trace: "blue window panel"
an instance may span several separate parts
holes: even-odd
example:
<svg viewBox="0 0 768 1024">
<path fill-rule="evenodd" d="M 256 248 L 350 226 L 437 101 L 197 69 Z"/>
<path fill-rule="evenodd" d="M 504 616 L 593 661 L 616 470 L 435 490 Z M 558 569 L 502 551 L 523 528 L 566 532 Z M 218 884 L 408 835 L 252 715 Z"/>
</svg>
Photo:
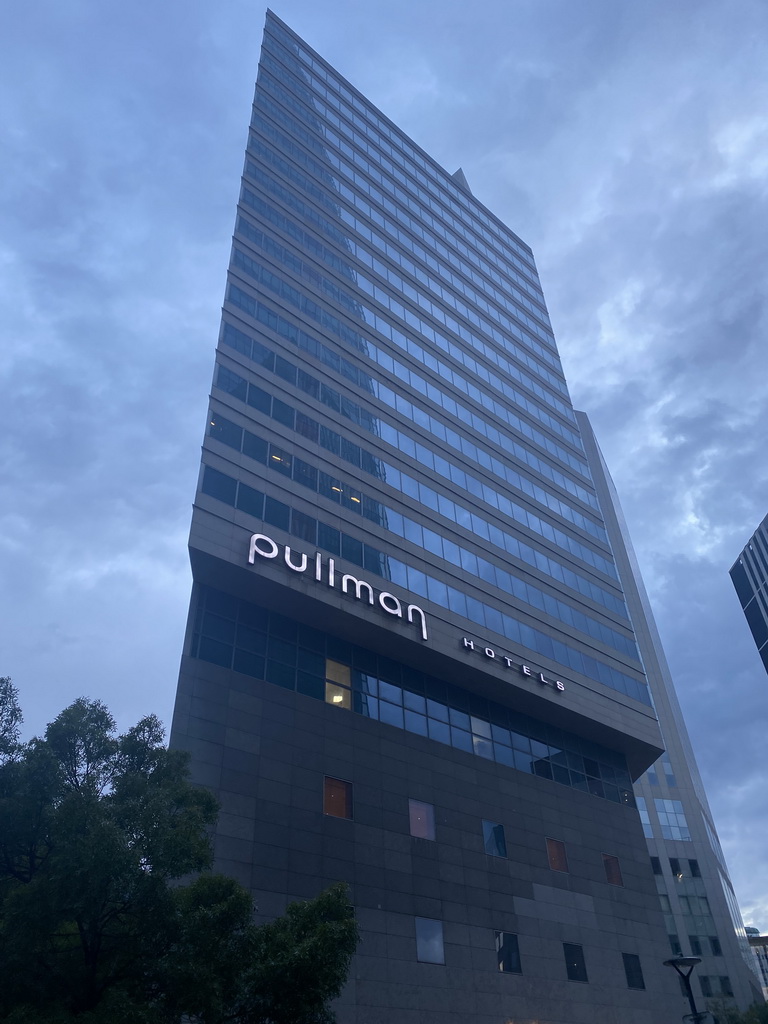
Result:
<svg viewBox="0 0 768 1024">
<path fill-rule="evenodd" d="M 451 745 L 455 748 L 473 753 L 473 747 L 471 734 L 455 727 L 451 727 Z"/>
<path fill-rule="evenodd" d="M 405 726 L 406 730 L 419 735 L 426 736 L 428 735 L 427 717 L 409 710 L 405 710 L 404 714 Z"/>
<path fill-rule="evenodd" d="M 445 744 L 450 745 L 451 741 L 450 728 L 446 723 L 437 720 L 433 718 L 428 718 L 428 727 L 429 737 Z"/>
<path fill-rule="evenodd" d="M 401 729 L 404 727 L 403 714 L 403 709 L 386 701 L 382 700 L 379 703 L 379 719 L 383 722 L 397 727 Z"/>
</svg>

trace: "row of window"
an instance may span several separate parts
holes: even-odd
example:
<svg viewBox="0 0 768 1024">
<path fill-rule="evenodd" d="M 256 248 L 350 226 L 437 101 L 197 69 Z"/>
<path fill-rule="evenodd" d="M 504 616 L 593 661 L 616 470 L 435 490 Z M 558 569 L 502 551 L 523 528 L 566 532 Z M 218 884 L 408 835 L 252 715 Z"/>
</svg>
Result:
<svg viewBox="0 0 768 1024">
<path fill-rule="evenodd" d="M 688 935 L 692 955 L 699 956 L 710 954 L 713 956 L 723 956 L 720 942 L 718 936 L 704 936 Z"/>
<path fill-rule="evenodd" d="M 428 367 L 433 357 L 431 351 L 414 341 L 417 328 L 439 349 L 449 355 L 481 380 L 488 382 L 503 392 L 510 390 L 510 383 L 499 378 L 471 353 L 451 339 L 444 337 L 411 313 L 403 309 L 402 316 L 412 331 L 410 336 L 402 333 L 395 325 L 371 309 L 359 305 L 359 316 L 368 312 L 369 322 L 383 337 L 412 354 Z M 253 139 L 249 147 L 260 157 L 264 164 L 272 165 L 282 178 L 288 178 L 312 196 L 320 190 L 312 181 L 274 154 L 257 139 Z M 503 353 L 473 336 L 463 328 L 457 332 L 468 341 L 492 363 L 523 384 L 529 381 Z M 246 176 L 261 183 L 272 193 L 281 197 L 293 195 L 286 188 L 273 181 L 249 159 L 246 163 Z M 530 403 L 525 397 L 523 404 L 545 423 L 547 413 L 534 403 Z M 350 328 L 339 330 L 329 322 L 331 329 L 346 340 L 346 336 L 355 334 Z M 567 419 L 574 421 L 572 409 L 563 406 L 559 411 Z M 367 339 L 354 335 L 366 343 Z"/>
<path fill-rule="evenodd" d="M 701 878 L 701 874 L 699 865 L 697 859 L 684 859 L 670 856 L 669 861 L 670 870 L 675 880 L 681 882 L 687 878 Z M 655 875 L 662 875 L 663 873 L 660 858 L 652 856 L 651 861 L 652 868 Z"/>
<path fill-rule="evenodd" d="M 301 164 L 317 174 L 318 162 L 290 139 L 299 139 L 311 150 L 320 151 L 321 180 L 363 213 L 368 224 L 374 221 L 386 230 L 397 221 L 401 226 L 419 224 L 424 232 L 422 220 L 409 216 L 406 211 L 413 206 L 397 186 L 387 188 L 386 177 L 375 167 L 362 158 L 347 162 L 327 145 L 327 141 L 342 151 L 350 148 L 333 132 L 325 128 L 323 143 L 319 141 L 316 134 L 301 126 L 276 103 L 261 94 L 257 100 L 258 107 L 284 126 L 291 133 L 289 139 L 254 112 L 252 124 Z M 455 292 L 444 289 L 445 279 L 428 278 L 427 285 L 449 306 L 502 346 L 522 357 L 523 361 L 562 392 L 567 393 L 563 380 L 543 368 L 541 360 L 531 356 L 522 356 L 517 345 L 510 341 L 510 335 L 523 337 L 528 348 L 532 348 L 530 334 L 540 335 L 541 329 L 537 321 L 524 312 L 521 305 L 538 313 L 533 304 L 510 284 L 508 292 L 513 292 L 514 298 L 505 297 L 503 304 L 516 319 L 511 319 L 479 293 L 448 270 L 447 277 L 458 284 L 459 294 L 465 294 L 475 305 L 464 302 Z M 265 76 L 260 85 L 278 101 L 285 101 L 285 93 Z M 441 312 L 439 318 L 452 330 L 456 330 L 454 318 Z M 354 191 L 342 180 L 329 174 L 329 165 L 360 191 Z M 413 296 L 420 305 L 428 309 L 430 304 L 427 295 Z M 480 308 L 501 326 L 501 330 L 478 313 Z M 416 269 L 408 259 L 406 269 L 412 282 Z M 371 205 L 369 199 L 375 200 L 379 207 L 392 215 L 391 219 Z M 385 192 L 395 193 L 395 198 L 406 200 L 398 206 Z M 371 178 L 385 185 L 384 193 L 371 183 Z M 459 333 L 468 340 L 466 329 L 462 323 Z M 558 362 L 550 356 L 546 361 L 553 365 Z M 547 352 L 540 344 L 535 344 L 536 350 Z M 405 292 L 410 295 L 414 290 L 412 284 Z M 442 274 L 444 267 L 437 263 L 438 272 Z M 523 331 L 515 320 L 526 326 Z"/>
<path fill-rule="evenodd" d="M 390 157 L 397 165 L 391 164 L 393 177 L 410 188 L 427 203 L 432 205 L 438 196 L 441 205 L 431 207 L 438 211 L 443 208 L 457 215 L 459 225 L 464 229 L 471 226 L 472 233 L 464 236 L 472 240 L 475 248 L 483 251 L 483 242 L 490 242 L 494 247 L 496 238 L 503 242 L 498 248 L 505 274 L 514 273 L 511 263 L 525 272 L 534 284 L 539 285 L 532 253 L 504 224 L 498 222 L 439 168 L 431 163 L 402 132 L 382 119 L 371 105 L 361 97 L 354 95 L 333 70 L 318 66 L 299 41 L 278 30 L 286 48 L 280 47 L 269 34 L 265 36 L 265 48 L 280 56 L 296 75 L 302 96 L 306 86 L 341 113 L 358 130 L 359 149 L 370 152 L 364 139 L 374 143 L 376 160 L 382 160 L 383 155 Z M 399 169 L 407 172 L 407 178 L 398 173 Z"/>
<path fill-rule="evenodd" d="M 316 519 L 205 464 L 201 486 L 202 493 L 243 511 L 256 518 L 333 554 L 337 554 L 368 572 L 394 582 L 403 588 L 506 638 L 511 641 L 650 706 L 650 696 L 646 683 L 628 676 L 604 662 L 560 641 L 428 574 Z"/>
<path fill-rule="evenodd" d="M 302 62 L 301 79 L 312 83 L 313 89 L 340 110 L 384 152 L 395 160 L 424 188 L 418 192 L 426 201 L 439 194 L 443 204 L 459 216 L 462 228 L 468 217 L 482 225 L 501 241 L 506 261 L 511 259 L 537 282 L 535 267 L 530 250 L 514 237 L 507 227 L 494 219 L 447 177 L 442 169 L 436 167 L 396 128 L 380 118 L 374 108 L 351 90 L 336 73 L 317 61 L 297 37 L 293 36 L 275 22 L 269 21 L 265 34 L 265 44 L 279 54 L 281 49 L 272 42 L 272 35 L 282 41 L 287 49 L 286 56 L 290 64 L 296 59 Z M 504 264 L 505 274 L 513 269 Z M 326 90 L 322 83 L 331 86 L 331 91 Z M 515 254 L 522 256 L 522 263 Z"/>
<path fill-rule="evenodd" d="M 699 975 L 699 982 L 701 987 L 702 995 L 706 998 L 720 996 L 733 997 L 734 993 L 729 976 L 715 976 Z"/>
<path fill-rule="evenodd" d="M 681 801 L 661 798 L 653 798 L 662 838 L 672 840 L 690 841 L 691 837 L 684 809 Z M 654 839 L 654 832 L 647 805 L 646 798 L 637 796 L 637 802 L 645 837 Z"/>
<path fill-rule="evenodd" d="M 410 834 L 415 837 L 431 840 L 436 839 L 434 805 L 409 798 L 409 812 Z M 482 826 L 484 850 L 488 855 L 506 858 L 507 852 L 504 825 L 483 819 Z M 546 838 L 546 850 L 550 869 L 568 873 L 569 870 L 565 842 L 552 838 Z M 618 858 L 608 854 L 602 854 L 603 865 L 608 883 L 623 887 L 623 880 Z M 350 788 L 350 811 L 351 809 L 351 786 Z"/>
<path fill-rule="evenodd" d="M 296 432 L 314 444 L 318 444 L 399 491 L 414 503 L 418 503 L 472 532 L 483 541 L 491 543 L 503 553 L 517 558 L 628 620 L 624 601 L 559 561 L 528 545 L 453 500 L 348 441 L 340 434 L 253 385 L 243 386 L 244 379 L 224 368 L 217 372 L 217 385 L 238 399 L 244 394 L 249 405 L 260 401 L 259 411 L 283 423 L 292 420 Z M 210 413 L 209 436 L 292 479 L 416 544 L 458 565 L 458 546 L 428 528 L 365 494 L 347 482 L 336 479 L 241 427 L 217 413 Z M 278 357 L 277 369 L 283 374 L 295 369 L 286 361 Z M 530 518 L 520 506 L 516 507 L 528 524 Z"/>
<path fill-rule="evenodd" d="M 234 423 L 218 413 L 210 412 L 209 436 L 373 522 L 393 533 L 488 581 L 492 581 L 496 574 L 486 559 L 482 559 L 419 522 L 406 516 L 341 479 L 334 477 Z M 504 554 L 515 557 L 624 618 L 628 618 L 623 600 L 560 562 L 533 548 L 457 503 L 394 468 L 358 448 L 317 421 L 296 410 L 295 429 L 304 437 L 339 455 L 343 451 L 365 464 L 366 471 L 376 469 L 375 475 L 408 497 L 437 512 L 491 544 Z M 286 405 L 252 385 L 246 392 L 252 403 L 264 395 L 262 411 L 271 416 L 276 407 L 279 416 L 286 416 Z M 231 370 L 216 379 L 232 385 Z"/>
<path fill-rule="evenodd" d="M 467 491 L 610 576 L 617 578 L 614 564 L 524 509 L 456 465 L 439 456 L 350 398 L 288 360 L 224 320 L 221 341 L 257 363 L 261 370 L 267 370 L 294 385 L 366 431 L 449 480 L 454 486 Z M 333 350 L 271 311 L 262 303 L 251 302 L 251 315 L 276 333 L 367 391 L 374 389 L 372 379 Z M 607 535 L 601 523 L 597 523 L 498 459 L 493 459 L 489 468 L 512 486 L 603 543 L 607 543 Z M 340 451 L 341 444 L 324 445 L 347 460 L 383 479 L 379 466 L 386 465 L 395 480 L 398 471 L 368 452 L 368 464 L 358 453 L 366 451 L 347 441 L 350 454 Z M 280 422 L 297 430 L 309 439 L 318 441 L 316 427 L 301 429 L 301 420 L 285 410 Z M 249 298 L 232 285 L 229 290 L 239 303 Z M 241 390 L 240 397 L 248 391 L 241 378 L 232 384 Z M 437 511 L 436 496 L 429 506 Z M 274 407 L 268 414 L 275 418 Z"/>
<path fill-rule="evenodd" d="M 505 347 L 532 370 L 551 382 L 559 391 L 566 393 L 559 358 L 548 349 L 525 336 L 518 325 L 500 312 L 499 308 L 519 317 L 519 306 L 508 294 L 489 284 L 456 254 L 448 255 L 449 249 L 434 238 L 430 247 L 428 233 L 421 230 L 427 244 L 420 244 L 404 226 L 398 216 L 388 216 L 371 205 L 366 198 L 353 191 L 350 198 L 350 206 L 361 213 L 362 218 L 336 202 L 332 223 L 320 218 L 312 206 L 303 203 L 294 192 L 290 204 L 296 210 L 309 211 L 311 220 L 344 249 L 351 249 L 368 262 L 372 258 L 355 243 L 355 236 L 364 238 L 434 293 L 456 307 L 456 299 L 444 286 L 448 281 L 455 291 L 465 296 L 506 327 L 511 336 L 525 338 L 522 349 L 507 337 Z M 262 139 L 267 139 L 305 166 L 311 162 L 294 143 L 270 122 L 254 111 L 252 126 L 259 131 Z M 337 226 L 341 222 L 355 233 L 341 232 Z M 382 230 L 381 236 L 371 227 L 374 222 Z M 397 241 L 397 247 L 385 239 L 384 234 Z M 489 303 L 485 295 L 490 295 L 496 304 Z M 309 142 L 311 135 L 299 129 Z M 555 373 L 545 369 L 545 364 L 553 368 Z M 512 290 L 519 299 L 520 294 L 513 286 Z M 412 254 L 419 262 L 414 262 L 407 253 Z M 283 116 L 279 119 L 288 122 L 289 118 Z M 424 267 L 434 272 L 432 277 Z M 269 100 L 263 106 L 270 108 Z M 338 161 L 338 170 L 344 166 Z"/>
<path fill-rule="evenodd" d="M 252 434 L 248 439 L 249 452 L 254 459 L 289 478 L 299 476 L 299 481 L 314 491 L 341 503 L 370 518 L 395 536 L 405 539 L 461 568 L 463 573 L 478 580 L 483 589 L 489 584 L 522 602 L 597 640 L 630 658 L 638 658 L 635 640 L 617 631 L 495 564 L 391 508 L 369 500 L 364 504 L 364 495 L 355 488 L 345 488 L 339 480 Z M 206 466 L 203 479 L 203 491 L 239 507 L 235 493 L 235 481 L 230 477 Z M 209 424 L 212 436 L 222 436 L 231 426 L 230 435 L 233 442 L 239 441 L 242 429 L 214 413 Z M 386 556 L 386 563 L 378 559 L 379 573 L 398 583 L 402 572 L 394 558 Z M 302 539 L 317 543 L 319 525 L 312 517 L 301 515 Z M 244 493 L 248 494 L 248 510 L 258 509 L 262 503 L 250 487 L 241 483 Z M 409 581 L 411 573 L 406 570 L 404 578 Z M 438 587 L 427 587 L 437 593 Z M 251 392 L 260 390 L 251 386 Z"/>
<path fill-rule="evenodd" d="M 324 814 L 349 819 L 353 818 L 352 783 L 327 777 L 324 780 Z M 434 804 L 409 798 L 409 823 L 410 833 L 413 837 L 434 841 L 436 837 Z M 507 849 L 504 824 L 482 819 L 483 845 L 486 855 L 507 858 Z M 550 869 L 569 873 L 565 842 L 552 838 L 546 838 L 546 850 Z M 624 886 L 618 857 L 602 853 L 603 864 L 608 884 Z"/>
<path fill-rule="evenodd" d="M 704 917 L 711 918 L 711 908 L 707 897 L 703 895 L 678 895 L 677 898 L 681 911 L 684 915 L 702 918 Z M 664 893 L 659 893 L 659 899 L 664 913 L 671 914 L 672 910 L 670 900 L 668 895 Z"/>
<path fill-rule="evenodd" d="M 445 965 L 445 957 L 442 921 L 415 917 L 416 956 L 419 962 Z M 504 973 L 523 974 L 523 969 L 517 934 L 506 932 L 495 932 L 496 958 L 497 970 Z M 567 980 L 585 983 L 589 982 L 583 947 L 578 944 L 564 942 L 562 946 Z M 645 985 L 640 960 L 636 954 L 621 953 L 627 986 L 631 989 L 644 989 Z"/>
<path fill-rule="evenodd" d="M 543 476 L 589 504 L 595 504 L 594 495 L 580 483 L 556 469 L 477 414 L 455 402 L 451 397 L 409 370 L 409 382 L 417 378 L 449 414 L 467 422 L 475 431 L 524 462 Z M 320 325 L 346 342 L 351 334 L 361 346 L 367 340 L 345 325 L 338 317 L 324 309 L 314 300 L 235 246 L 230 264 L 230 272 L 236 268 Z M 413 421 L 422 425 L 441 440 L 486 465 L 491 458 L 490 453 L 463 438 L 450 427 L 421 408 L 406 400 L 383 383 L 377 385 L 377 396 L 381 402 L 404 413 Z M 587 465 L 521 419 L 515 425 L 521 434 L 528 436 L 589 483 L 590 477 Z M 375 318 L 376 332 L 390 338 L 398 331 L 371 310 L 362 309 Z M 504 418 L 515 419 L 514 414 L 505 410 Z M 385 355 L 387 362 L 393 363 L 392 358 Z"/>
<path fill-rule="evenodd" d="M 387 251 L 392 247 L 376 236 L 372 225 L 384 232 L 438 273 L 448 273 L 448 278 L 461 286 L 460 278 L 446 270 L 447 265 L 456 266 L 477 283 L 481 283 L 480 277 L 416 220 L 399 210 L 389 217 L 369 201 L 370 196 L 329 175 L 325 158 L 322 167 L 271 122 L 254 111 L 251 126 L 261 134 L 250 136 L 248 149 L 260 158 L 265 166 L 270 164 L 282 179 L 291 181 L 318 206 L 326 209 L 332 218 L 332 222 L 321 220 L 312 207 L 304 203 L 292 189 L 281 190 L 276 179 L 266 175 L 264 180 L 257 178 L 269 191 L 278 196 L 298 211 L 312 214 L 309 219 L 320 226 L 325 233 L 346 247 L 345 235 L 333 225 L 343 224 Z M 539 343 L 512 321 L 508 321 L 508 335 L 502 339 L 503 346 L 538 374 L 546 363 L 562 376 L 560 361 L 556 353 Z M 289 117 L 275 109 L 269 100 L 262 98 L 261 108 L 274 111 L 275 118 L 289 128 L 294 127 Z M 268 146 L 266 139 L 314 176 L 309 178 Z M 517 314 L 517 308 L 499 292 L 495 295 L 510 312 Z M 334 188 L 332 193 L 317 184 L 317 180 L 326 182 Z M 350 207 L 339 204 L 339 197 L 343 197 Z M 433 251 L 441 254 L 441 261 L 433 255 Z M 425 246 L 413 239 L 422 238 Z M 358 218 L 352 210 L 359 212 L 362 218 Z M 498 340 L 498 331 L 492 334 Z"/>
<path fill-rule="evenodd" d="M 200 588 L 191 656 L 256 677 L 455 748 L 618 803 L 633 805 L 631 782 L 622 755 L 416 671 L 404 665 L 210 588 Z"/>
<path fill-rule="evenodd" d="M 348 263 L 254 193 L 244 186 L 241 201 L 297 240 L 303 251 L 308 251 L 373 295 L 372 288 L 366 288 L 367 281 L 359 275 L 359 270 Z M 483 375 L 491 385 L 504 394 L 513 396 L 515 402 L 578 449 L 583 450 L 580 436 L 509 383 L 487 369 Z M 457 388 L 485 405 L 492 398 L 471 380 L 432 357 L 429 362 L 442 378 L 457 382 Z M 312 272 L 312 281 L 319 289 L 350 310 L 355 317 L 363 316 L 365 312 L 357 298 L 333 286 L 329 289 L 327 280 Z M 287 263 L 275 249 L 274 240 L 259 238 L 250 224 L 240 216 L 237 229 L 258 247 Z M 549 393 L 540 388 L 529 376 L 510 364 L 511 376 L 551 403 Z M 384 276 L 392 273 L 379 261 L 365 255 L 362 249 L 361 259 Z M 520 419 L 510 416 L 509 409 L 495 402 L 493 407 L 500 417 L 515 426 Z M 573 421 L 570 407 L 558 404 L 567 411 L 563 414 Z M 294 197 L 294 205 L 307 206 Z M 281 186 L 281 190 L 292 196 L 288 191 Z M 359 249 L 355 242 L 353 249 Z"/>
</svg>

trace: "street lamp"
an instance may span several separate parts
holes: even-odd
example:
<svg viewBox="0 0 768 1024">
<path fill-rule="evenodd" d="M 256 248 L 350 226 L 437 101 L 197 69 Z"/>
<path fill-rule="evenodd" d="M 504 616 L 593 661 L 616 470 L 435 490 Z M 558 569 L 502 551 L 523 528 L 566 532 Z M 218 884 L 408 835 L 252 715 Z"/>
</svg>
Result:
<svg viewBox="0 0 768 1024">
<path fill-rule="evenodd" d="M 673 967 L 678 974 L 682 978 L 691 1013 L 684 1016 L 684 1020 L 690 1021 L 694 1024 L 698 1024 L 707 1020 L 709 1016 L 708 1012 L 697 1012 L 691 985 L 690 976 L 695 967 L 701 962 L 701 958 L 692 956 L 677 956 L 664 961 L 664 966 Z"/>
</svg>

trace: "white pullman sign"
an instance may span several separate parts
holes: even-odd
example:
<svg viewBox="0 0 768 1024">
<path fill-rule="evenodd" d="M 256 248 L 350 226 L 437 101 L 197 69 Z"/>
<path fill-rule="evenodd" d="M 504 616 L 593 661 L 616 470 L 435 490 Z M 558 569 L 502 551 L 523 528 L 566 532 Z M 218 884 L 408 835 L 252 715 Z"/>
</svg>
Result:
<svg viewBox="0 0 768 1024">
<path fill-rule="evenodd" d="M 407 604 L 404 612 L 402 602 L 393 594 L 386 592 L 378 592 L 377 597 L 371 584 L 348 573 L 337 573 L 334 558 L 329 558 L 324 562 L 321 552 L 316 552 L 311 563 L 308 554 L 294 551 L 289 545 L 283 545 L 283 559 L 288 568 L 297 573 L 306 573 L 312 564 L 314 579 L 318 582 L 325 582 L 330 588 L 337 588 L 337 579 L 342 593 L 352 593 L 357 599 L 372 605 L 377 603 L 384 612 L 416 625 L 424 641 L 428 639 L 425 613 L 420 607 L 413 604 Z M 280 554 L 280 546 L 271 538 L 263 534 L 253 534 L 250 539 L 248 562 L 254 564 L 257 556 L 267 559 L 276 559 Z"/>
</svg>

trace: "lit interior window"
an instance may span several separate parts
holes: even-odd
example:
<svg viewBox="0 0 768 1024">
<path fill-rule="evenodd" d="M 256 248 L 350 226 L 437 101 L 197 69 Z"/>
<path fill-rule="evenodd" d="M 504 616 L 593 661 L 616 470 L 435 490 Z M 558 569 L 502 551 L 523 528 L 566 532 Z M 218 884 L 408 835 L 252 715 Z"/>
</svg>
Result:
<svg viewBox="0 0 768 1024">
<path fill-rule="evenodd" d="M 332 682 L 326 680 L 325 689 L 325 701 L 339 707 L 351 709 L 352 705 L 351 694 L 351 690 Z"/>
</svg>

